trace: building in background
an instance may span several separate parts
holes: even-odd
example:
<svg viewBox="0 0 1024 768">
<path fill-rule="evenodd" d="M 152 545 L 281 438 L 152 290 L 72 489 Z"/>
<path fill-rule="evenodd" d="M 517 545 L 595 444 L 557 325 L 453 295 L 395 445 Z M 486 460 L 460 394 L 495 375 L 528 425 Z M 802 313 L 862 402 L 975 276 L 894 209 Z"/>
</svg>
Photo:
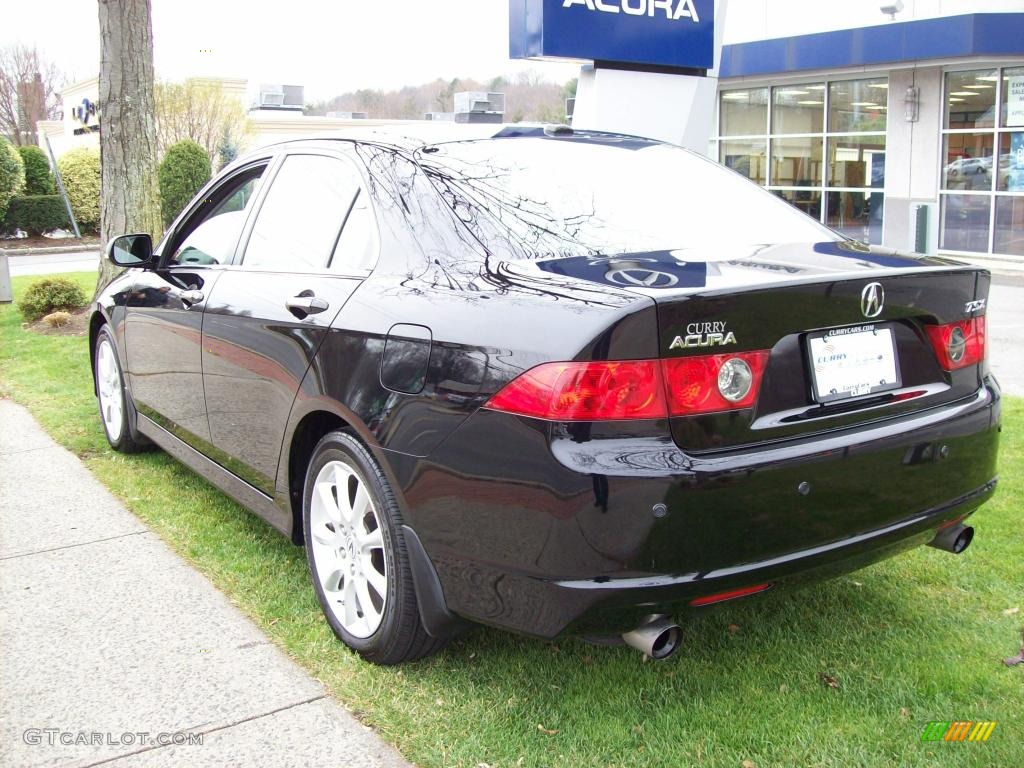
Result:
<svg viewBox="0 0 1024 768">
<path fill-rule="evenodd" d="M 926 252 L 1007 256 L 1024 261 L 1024 12 L 976 13 L 908 18 L 905 10 L 892 21 L 867 26 L 728 44 L 723 47 L 715 134 L 710 154 L 843 234 L 871 243 Z M 1021 7 L 1021 3 L 974 3 L 970 7 L 992 6 Z M 933 10 L 967 3 L 918 4 Z"/>
<path fill-rule="evenodd" d="M 235 99 L 247 111 L 248 131 L 240 148 L 243 153 L 271 143 L 325 134 L 351 127 L 393 126 L 421 121 L 370 119 L 365 112 L 332 112 L 325 116 L 303 115 L 304 91 L 302 86 L 274 84 L 260 84 L 251 91 L 247 79 L 204 77 L 189 81 L 218 89 L 229 99 Z M 38 143 L 45 151 L 48 140 L 56 158 L 75 147 L 98 147 L 102 116 L 98 98 L 98 79 L 94 77 L 65 87 L 61 93 L 62 119 L 37 122 Z M 453 95 L 454 111 L 449 113 L 432 112 L 425 115 L 424 120 L 470 123 L 502 123 L 505 112 L 505 94 L 482 92 L 458 92 Z"/>
<path fill-rule="evenodd" d="M 37 143 L 46 151 L 48 140 L 55 156 L 59 157 L 69 150 L 81 146 L 99 148 L 98 87 L 98 79 L 94 77 L 65 86 L 61 93 L 61 119 L 39 121 L 36 126 L 37 132 Z"/>
<path fill-rule="evenodd" d="M 599 3 L 588 0 L 511 0 L 510 50 L 513 56 L 584 60 L 572 125 L 651 136 L 705 152 L 824 223 L 856 239 L 901 249 L 1024 259 L 1024 4 L 1019 0 L 924 0 L 809 3 L 795 0 L 697 0 L 650 4 L 645 0 Z M 716 39 L 713 57 L 706 50 L 710 39 Z M 665 45 L 666 34 L 677 44 Z"/>
<path fill-rule="evenodd" d="M 218 87 L 227 97 L 236 99 L 247 111 L 249 127 L 244 146 L 240 147 L 243 152 L 276 142 L 329 133 L 355 125 L 361 126 L 395 124 L 403 121 L 365 119 L 355 113 L 337 117 L 307 116 L 302 113 L 302 87 L 261 85 L 250 99 L 248 80 L 233 78 L 204 77 L 194 79 L 202 84 Z M 98 99 L 98 79 L 95 77 L 66 86 L 61 93 L 62 119 L 37 122 L 38 142 L 45 151 L 47 138 L 57 158 L 75 146 L 98 147 L 102 112 Z M 280 100 L 275 101 L 275 95 L 280 95 Z"/>
</svg>

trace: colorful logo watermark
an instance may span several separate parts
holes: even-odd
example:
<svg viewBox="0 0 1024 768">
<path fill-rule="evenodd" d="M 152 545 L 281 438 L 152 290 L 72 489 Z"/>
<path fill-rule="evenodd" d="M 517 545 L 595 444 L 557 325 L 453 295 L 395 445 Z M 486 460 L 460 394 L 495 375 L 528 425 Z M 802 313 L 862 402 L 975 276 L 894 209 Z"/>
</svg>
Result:
<svg viewBox="0 0 1024 768">
<path fill-rule="evenodd" d="M 987 741 L 991 735 L 997 723 L 993 721 L 932 721 L 927 724 L 921 736 L 921 741 L 927 742 L 946 741 L 971 741 L 976 742 Z"/>
</svg>

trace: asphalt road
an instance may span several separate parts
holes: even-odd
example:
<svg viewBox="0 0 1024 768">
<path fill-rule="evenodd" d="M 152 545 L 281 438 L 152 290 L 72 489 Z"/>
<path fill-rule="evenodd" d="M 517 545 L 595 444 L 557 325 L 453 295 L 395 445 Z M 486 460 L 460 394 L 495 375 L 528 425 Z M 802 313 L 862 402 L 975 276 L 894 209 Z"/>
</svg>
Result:
<svg viewBox="0 0 1024 768">
<path fill-rule="evenodd" d="M 989 354 L 991 365 L 1005 392 L 1024 397 L 1024 307 L 1024 271 L 1020 277 L 994 276 L 988 311 Z M 92 270 L 96 268 L 100 254 L 96 251 L 48 255 L 14 256 L 9 257 L 12 276 L 25 275 L 35 275 Z"/>
<path fill-rule="evenodd" d="M 1006 394 L 1024 396 L 1024 284 L 1017 282 L 1010 284 L 1000 281 L 996 278 L 990 293 L 987 321 L 988 351 L 991 367 Z"/>
<path fill-rule="evenodd" d="M 90 252 L 82 252 L 36 255 L 8 256 L 9 264 L 12 277 L 23 275 L 38 275 L 95 270 L 99 260 L 99 250 Z"/>
</svg>

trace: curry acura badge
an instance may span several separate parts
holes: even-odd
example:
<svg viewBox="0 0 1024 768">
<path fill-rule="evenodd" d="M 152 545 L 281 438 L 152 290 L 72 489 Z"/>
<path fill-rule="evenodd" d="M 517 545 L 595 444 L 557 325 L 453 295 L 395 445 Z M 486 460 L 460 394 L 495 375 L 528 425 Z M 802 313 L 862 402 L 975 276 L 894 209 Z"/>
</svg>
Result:
<svg viewBox="0 0 1024 768">
<path fill-rule="evenodd" d="M 861 308 L 863 315 L 867 318 L 872 319 L 878 317 L 882 312 L 884 308 L 885 295 L 883 286 L 877 282 L 869 283 L 862 291 L 861 298 Z"/>
<path fill-rule="evenodd" d="M 727 323 L 723 321 L 688 323 L 685 335 L 676 336 L 668 349 L 701 348 L 730 345 L 738 343 L 735 334 L 727 329 Z"/>
</svg>

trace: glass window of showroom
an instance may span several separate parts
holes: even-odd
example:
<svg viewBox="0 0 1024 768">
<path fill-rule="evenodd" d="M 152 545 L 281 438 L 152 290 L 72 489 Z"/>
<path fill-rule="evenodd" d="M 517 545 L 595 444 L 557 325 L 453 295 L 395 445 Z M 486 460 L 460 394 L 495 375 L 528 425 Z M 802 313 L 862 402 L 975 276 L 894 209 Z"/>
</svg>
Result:
<svg viewBox="0 0 1024 768">
<path fill-rule="evenodd" d="M 942 174 L 940 196 L 941 204 L 940 245 L 943 250 L 1024 256 L 1024 67 L 1002 68 L 993 67 L 945 73 Z"/>
<path fill-rule="evenodd" d="M 881 243 L 884 193 L 888 81 L 884 78 L 828 81 L 722 91 L 720 98 L 718 151 L 719 161 L 767 188 L 805 212 L 850 237 L 870 243 Z"/>
</svg>

